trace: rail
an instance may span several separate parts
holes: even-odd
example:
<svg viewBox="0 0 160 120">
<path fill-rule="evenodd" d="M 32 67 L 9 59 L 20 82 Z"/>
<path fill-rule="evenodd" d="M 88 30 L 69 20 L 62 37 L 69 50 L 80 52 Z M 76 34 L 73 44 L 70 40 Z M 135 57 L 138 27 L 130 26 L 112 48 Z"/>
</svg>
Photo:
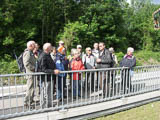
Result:
<svg viewBox="0 0 160 120">
<path fill-rule="evenodd" d="M 52 74 L 41 73 L 23 74 L 16 74 L 0 75 L 0 119 L 2 119 L 20 116 L 49 111 L 53 111 L 64 110 L 70 108 L 88 105 L 112 100 L 145 93 L 158 90 L 160 89 L 160 68 L 159 64 L 154 66 L 141 66 L 135 67 L 133 71 L 128 68 L 115 68 L 97 69 L 93 69 L 77 71 L 62 71 L 59 75 L 55 76 Z"/>
</svg>

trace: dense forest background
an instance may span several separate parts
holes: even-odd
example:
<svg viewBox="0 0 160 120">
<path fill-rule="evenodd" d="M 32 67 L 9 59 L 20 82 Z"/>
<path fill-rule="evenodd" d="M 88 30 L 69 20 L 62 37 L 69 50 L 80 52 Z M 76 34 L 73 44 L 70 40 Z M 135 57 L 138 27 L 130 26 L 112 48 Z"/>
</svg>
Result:
<svg viewBox="0 0 160 120">
<path fill-rule="evenodd" d="M 59 40 L 63 40 L 68 48 L 68 52 L 72 48 L 74 48 L 77 44 L 81 44 L 84 48 L 88 47 L 92 47 L 94 42 L 105 42 L 107 48 L 110 47 L 114 47 L 117 54 L 120 60 L 126 51 L 127 47 L 132 46 L 136 51 L 136 56 L 138 61 L 136 65 L 143 65 L 143 63 L 153 64 L 160 63 L 160 30 L 155 30 L 152 15 L 153 12 L 160 8 L 160 5 L 153 4 L 151 0 L 133 0 L 131 4 L 129 4 L 124 0 L 0 0 L 0 69 L 0 74 L 5 73 L 14 73 L 18 72 L 17 65 L 14 56 L 14 51 L 19 56 L 23 51 L 26 47 L 26 42 L 30 40 L 34 40 L 42 46 L 45 42 L 49 42 L 56 46 Z"/>
</svg>

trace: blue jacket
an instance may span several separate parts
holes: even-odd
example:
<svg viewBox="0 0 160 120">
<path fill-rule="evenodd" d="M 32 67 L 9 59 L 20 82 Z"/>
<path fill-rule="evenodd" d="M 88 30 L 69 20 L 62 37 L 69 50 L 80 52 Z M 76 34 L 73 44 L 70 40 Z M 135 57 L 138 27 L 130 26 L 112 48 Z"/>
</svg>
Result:
<svg viewBox="0 0 160 120">
<path fill-rule="evenodd" d="M 68 62 L 69 61 L 65 60 L 65 55 L 62 55 L 62 54 L 58 52 L 56 55 L 56 63 L 55 61 L 56 65 L 56 69 L 61 70 L 59 71 L 63 71 L 68 70 Z M 66 74 L 59 74 L 59 76 L 66 76 Z"/>
</svg>

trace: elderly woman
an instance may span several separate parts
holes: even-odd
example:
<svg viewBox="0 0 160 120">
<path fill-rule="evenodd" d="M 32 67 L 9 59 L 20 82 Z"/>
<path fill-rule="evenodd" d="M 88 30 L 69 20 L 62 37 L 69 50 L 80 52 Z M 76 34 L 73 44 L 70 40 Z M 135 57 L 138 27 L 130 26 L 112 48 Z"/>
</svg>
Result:
<svg viewBox="0 0 160 120">
<path fill-rule="evenodd" d="M 82 60 L 83 63 L 86 69 L 95 69 L 96 59 L 97 58 L 93 55 L 90 47 L 87 47 L 86 50 L 86 54 L 83 55 Z M 86 75 L 87 78 L 85 84 L 86 88 L 85 86 L 86 90 L 86 91 L 89 90 L 90 87 L 92 92 L 94 92 L 95 87 L 94 89 L 94 82 L 95 84 L 94 79 L 95 81 L 94 76 L 94 72 L 87 72 L 87 77 Z M 90 84 L 87 83 L 90 82 Z"/>
<path fill-rule="evenodd" d="M 134 49 L 131 47 L 130 46 L 127 50 L 127 53 L 123 58 L 120 63 L 120 67 L 128 67 L 128 69 L 126 69 L 122 70 L 122 80 L 121 89 L 125 95 L 126 92 L 127 93 L 131 92 L 132 88 L 131 83 L 131 77 L 133 74 L 133 67 L 137 66 L 136 65 L 136 59 L 133 55 Z"/>
</svg>

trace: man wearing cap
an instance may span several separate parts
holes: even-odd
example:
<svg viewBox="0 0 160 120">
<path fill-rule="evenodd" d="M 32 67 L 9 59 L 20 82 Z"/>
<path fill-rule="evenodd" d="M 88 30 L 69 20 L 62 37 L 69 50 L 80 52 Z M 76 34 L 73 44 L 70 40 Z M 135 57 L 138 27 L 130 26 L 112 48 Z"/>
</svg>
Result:
<svg viewBox="0 0 160 120">
<path fill-rule="evenodd" d="M 57 50 L 60 48 L 64 48 L 65 49 L 65 53 L 66 51 L 66 49 L 64 45 L 64 41 L 59 41 L 59 45 Z M 66 52 L 65 54 L 66 56 Z"/>
<path fill-rule="evenodd" d="M 131 47 L 130 46 L 127 50 L 127 53 L 123 58 L 120 63 L 120 67 L 128 67 L 128 69 L 123 69 L 122 72 L 122 78 L 121 89 L 123 92 L 123 94 L 130 92 L 131 92 L 132 87 L 131 84 L 131 77 L 133 74 L 133 67 L 137 66 L 136 65 L 136 59 L 133 55 L 134 49 Z"/>
<path fill-rule="evenodd" d="M 65 54 L 66 52 L 65 53 L 65 48 L 61 46 L 62 47 L 59 47 L 57 51 L 58 51 L 56 55 L 56 59 L 55 61 L 56 65 L 56 69 L 60 70 L 61 71 L 66 71 L 68 70 L 68 66 L 69 62 Z M 57 93 L 57 102 L 62 100 L 62 98 L 66 98 L 66 94 L 65 90 L 66 86 L 66 80 L 67 74 L 63 73 L 64 74 L 59 74 L 58 76 L 57 91 L 58 95 Z"/>
<path fill-rule="evenodd" d="M 82 46 L 81 45 L 77 45 L 77 49 L 80 54 L 80 55 L 81 60 L 84 54 L 82 51 Z"/>
</svg>

